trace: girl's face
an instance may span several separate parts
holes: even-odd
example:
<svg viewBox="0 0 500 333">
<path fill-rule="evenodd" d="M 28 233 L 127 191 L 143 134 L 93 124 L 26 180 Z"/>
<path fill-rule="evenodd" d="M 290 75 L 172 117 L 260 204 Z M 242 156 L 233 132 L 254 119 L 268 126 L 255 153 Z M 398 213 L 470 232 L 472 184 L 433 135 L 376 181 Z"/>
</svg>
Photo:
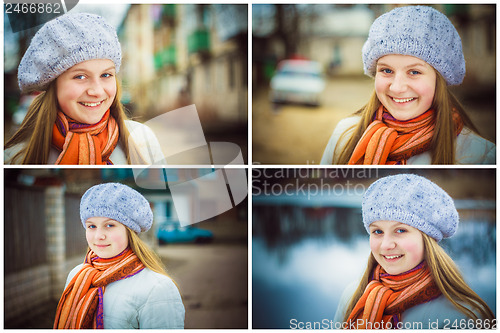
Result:
<svg viewBox="0 0 500 333">
<path fill-rule="evenodd" d="M 111 258 L 123 252 L 128 246 L 128 236 L 126 227 L 118 221 L 105 217 L 91 217 L 86 222 L 86 237 L 89 247 L 101 258 Z"/>
<path fill-rule="evenodd" d="M 382 266 L 387 273 L 394 275 L 405 272 L 415 267 L 424 260 L 424 244 L 421 232 L 417 229 L 402 223 L 393 221 L 376 221 L 369 226 L 370 234 L 370 245 L 372 253 L 377 262 Z"/>
<path fill-rule="evenodd" d="M 115 75 L 115 65 L 110 59 L 96 59 L 82 62 L 72 67 L 62 74 L 56 79 L 57 99 L 62 112 L 76 121 L 86 124 L 94 124 L 100 121 L 105 113 L 110 107 L 115 98 L 117 89 Z"/>
<path fill-rule="evenodd" d="M 435 93 L 436 81 L 436 73 L 432 66 L 420 59 L 412 56 L 392 54 L 381 57 L 378 61 L 377 65 L 375 79 L 375 90 L 378 98 L 392 116 L 398 120 L 403 121 L 409 120 L 417 117 L 427 111 L 431 107 Z"/>
</svg>

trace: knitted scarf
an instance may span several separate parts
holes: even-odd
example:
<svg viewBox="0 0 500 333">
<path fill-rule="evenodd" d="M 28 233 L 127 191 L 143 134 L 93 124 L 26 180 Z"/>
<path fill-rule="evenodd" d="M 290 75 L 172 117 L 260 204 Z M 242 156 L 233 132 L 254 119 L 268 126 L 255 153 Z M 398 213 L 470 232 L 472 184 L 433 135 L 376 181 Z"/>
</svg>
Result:
<svg viewBox="0 0 500 333">
<path fill-rule="evenodd" d="M 435 127 L 435 112 L 431 109 L 425 112 L 416 118 L 406 121 L 400 121 L 392 117 L 388 111 L 381 105 L 376 113 L 373 121 L 366 129 L 354 150 L 348 163 L 349 165 L 356 164 L 406 164 L 407 160 L 411 157 L 426 151 L 430 149 L 432 139 Z M 454 112 L 453 117 L 455 124 L 457 136 L 461 132 L 463 125 L 457 112 Z"/>
<path fill-rule="evenodd" d="M 62 112 L 59 111 L 52 132 L 52 143 L 60 152 L 59 156 L 55 164 L 92 164 L 97 165 L 112 164 L 109 158 L 117 144 L 119 137 L 119 131 L 118 126 L 114 118 L 110 114 L 110 110 L 108 110 L 97 124 L 82 124 L 75 121 L 68 117 Z"/>
<path fill-rule="evenodd" d="M 414 268 L 406 272 L 396 275 L 391 275 L 385 272 L 383 268 L 379 265 L 374 268 L 372 280 L 368 284 L 363 294 L 356 304 L 348 318 L 348 328 L 355 327 L 359 329 L 381 328 L 379 329 L 396 328 L 397 323 L 401 320 L 401 313 L 414 306 L 431 300 L 437 297 L 441 294 L 430 273 L 430 271 L 425 261 Z"/>
<path fill-rule="evenodd" d="M 106 285 L 113 282 L 130 277 L 140 272 L 145 268 L 144 264 L 140 261 L 130 248 L 128 248 L 115 257 L 105 259 L 99 257 L 91 250 L 88 251 L 83 266 L 67 286 L 62 295 L 57 308 L 54 325 L 54 329 L 68 329 L 103 328 L 103 297 Z"/>
</svg>

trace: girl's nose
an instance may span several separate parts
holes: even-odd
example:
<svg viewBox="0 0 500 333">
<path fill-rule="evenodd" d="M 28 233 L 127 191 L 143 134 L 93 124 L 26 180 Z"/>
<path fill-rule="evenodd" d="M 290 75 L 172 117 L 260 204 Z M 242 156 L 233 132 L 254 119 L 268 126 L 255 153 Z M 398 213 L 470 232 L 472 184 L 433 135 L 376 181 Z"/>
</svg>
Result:
<svg viewBox="0 0 500 333">
<path fill-rule="evenodd" d="M 401 74 L 397 73 L 394 77 L 390 85 L 390 90 L 395 93 L 401 93 L 405 92 L 407 88 L 407 84 L 406 79 L 403 74 Z"/>
<path fill-rule="evenodd" d="M 385 234 L 382 240 L 381 247 L 382 250 L 390 250 L 395 248 L 396 246 L 396 244 L 392 236 Z"/>
<path fill-rule="evenodd" d="M 87 90 L 88 95 L 93 96 L 102 96 L 103 92 L 104 94 L 104 89 L 101 83 L 97 80 L 92 82 L 91 83 Z"/>
<path fill-rule="evenodd" d="M 104 240 L 106 237 L 105 233 L 102 231 L 98 229 L 95 234 L 95 237 L 100 240 Z"/>
</svg>

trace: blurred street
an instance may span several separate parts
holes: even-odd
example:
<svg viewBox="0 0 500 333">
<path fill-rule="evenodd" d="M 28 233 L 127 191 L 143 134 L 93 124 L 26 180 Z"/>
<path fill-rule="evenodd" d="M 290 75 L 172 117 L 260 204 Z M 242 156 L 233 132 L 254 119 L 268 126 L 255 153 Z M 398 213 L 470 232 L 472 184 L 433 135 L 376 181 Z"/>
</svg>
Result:
<svg viewBox="0 0 500 333">
<path fill-rule="evenodd" d="M 357 76 L 347 77 L 326 78 L 326 86 L 322 99 L 320 108 L 301 105 L 285 104 L 274 107 L 269 101 L 269 87 L 262 85 L 254 89 L 252 110 L 253 118 L 253 164 L 319 164 L 325 147 L 338 121 L 350 115 L 362 107 L 368 100 L 373 90 L 374 80 L 368 77 Z M 481 91 L 481 87 L 477 87 L 472 91 L 461 88 L 453 90 L 454 94 L 464 106 L 467 113 L 483 137 L 495 143 L 495 99 L 491 96 L 489 91 Z"/>
<path fill-rule="evenodd" d="M 326 80 L 326 87 L 323 93 L 320 107 L 312 107 L 300 105 L 280 105 L 274 109 L 269 100 L 269 91 L 267 87 L 259 87 L 253 93 L 253 164 L 319 164 L 324 149 L 338 121 L 348 116 L 360 108 L 368 100 L 373 89 L 373 80 L 368 77 L 357 77 L 342 77 Z"/>
<path fill-rule="evenodd" d="M 220 328 L 248 328 L 248 304 L 247 297 L 248 271 L 247 248 L 246 244 L 214 244 L 212 245 L 202 245 L 203 249 L 195 245 L 189 245 L 161 246 L 158 251 L 164 262 L 168 271 L 179 286 L 186 311 L 185 328 L 207 329 Z"/>
</svg>

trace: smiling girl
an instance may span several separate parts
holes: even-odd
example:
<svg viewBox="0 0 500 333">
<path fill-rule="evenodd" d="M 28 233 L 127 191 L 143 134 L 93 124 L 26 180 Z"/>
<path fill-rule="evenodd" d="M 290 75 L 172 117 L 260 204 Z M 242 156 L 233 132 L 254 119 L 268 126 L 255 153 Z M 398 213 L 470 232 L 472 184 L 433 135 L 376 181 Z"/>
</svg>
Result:
<svg viewBox="0 0 500 333">
<path fill-rule="evenodd" d="M 352 116 L 341 120 L 333 132 L 323 154 L 321 164 L 494 164 L 496 160 L 496 149 L 494 144 L 479 136 L 474 126 L 458 101 L 449 91 L 448 86 L 461 84 L 465 75 L 465 61 L 460 37 L 452 24 L 445 15 L 430 7 L 422 6 L 405 6 L 393 10 L 377 18 L 371 26 L 368 38 L 362 49 L 365 74 L 375 78 L 375 90 L 367 104 Z"/>
<path fill-rule="evenodd" d="M 121 329 L 144 328 L 158 329 L 171 328 L 183 328 L 185 311 L 177 286 L 167 275 L 158 256 L 139 238 L 138 234 L 149 230 L 153 221 L 153 215 L 149 203 L 141 194 L 129 187 L 118 183 L 107 183 L 92 187 L 83 195 L 80 205 L 80 217 L 86 232 L 86 238 L 89 248 L 83 264 L 77 266 L 68 275 L 66 286 L 58 305 L 54 324 L 54 328 L 66 329 L 71 328 L 117 328 Z"/>
<path fill-rule="evenodd" d="M 22 93 L 41 92 L 33 101 L 19 129 L 5 144 L 4 161 L 11 164 L 151 164 L 163 160 L 163 155 L 156 137 L 148 127 L 135 121 L 128 120 L 120 101 L 121 95 L 119 81 L 117 77 L 121 64 L 121 47 L 114 28 L 100 16 L 84 13 L 69 13 L 48 22 L 34 36 L 20 63 L 18 71 L 18 82 Z"/>
<path fill-rule="evenodd" d="M 438 244 L 442 238 L 452 237 L 458 227 L 459 217 L 452 198 L 437 185 L 422 177 L 410 174 L 402 174 L 382 178 L 372 184 L 364 194 L 362 205 L 363 223 L 370 236 L 370 244 L 371 252 L 366 270 L 358 285 L 351 285 L 343 292 L 334 321 L 343 323 L 343 327 L 360 329 L 375 328 L 442 328 L 455 322 L 472 324 L 477 328 L 491 328 L 496 325 L 495 316 L 487 305 L 465 282 L 454 262 Z M 430 327 L 431 323 L 439 327 Z"/>
</svg>

